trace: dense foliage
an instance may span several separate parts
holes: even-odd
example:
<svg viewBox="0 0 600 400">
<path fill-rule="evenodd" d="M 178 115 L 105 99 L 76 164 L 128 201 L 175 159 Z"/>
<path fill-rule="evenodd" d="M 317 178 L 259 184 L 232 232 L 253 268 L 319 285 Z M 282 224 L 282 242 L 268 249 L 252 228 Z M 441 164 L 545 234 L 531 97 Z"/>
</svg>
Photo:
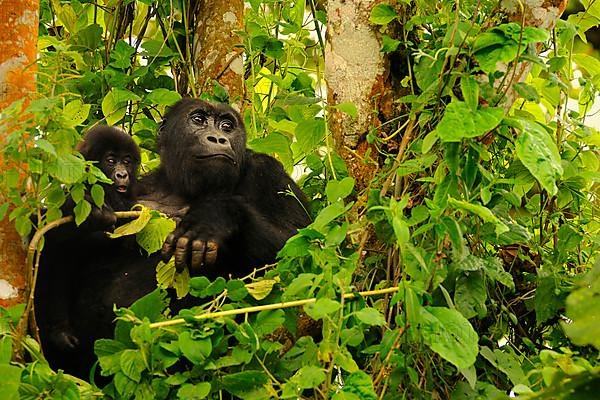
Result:
<svg viewBox="0 0 600 400">
<path fill-rule="evenodd" d="M 280 252 L 280 262 L 262 275 L 233 280 L 177 277 L 168 264 L 161 267 L 159 281 L 198 298 L 198 306 L 180 313 L 181 320 L 170 323 L 164 291 L 158 289 L 128 309 L 120 309 L 114 338 L 97 341 L 98 367 L 111 382 L 103 389 L 50 370 L 31 337 L 22 342 L 32 362 L 17 364 L 10 361 L 16 338 L 12 331 L 25 307 L 2 311 L 0 350 L 0 398 L 71 398 L 108 396 L 121 399 L 217 398 L 227 392 L 243 399 L 289 398 L 378 399 L 447 398 L 459 399 L 494 398 L 591 398 L 600 385 L 599 342 L 600 263 L 593 267 L 599 248 L 598 190 L 600 133 L 587 124 L 600 84 L 600 62 L 577 44 L 600 17 L 600 5 L 583 0 L 584 10 L 558 22 L 552 33 L 505 20 L 494 2 L 414 1 L 385 2 L 374 7 L 369 21 L 380 28 L 384 52 L 405 65 L 397 79 L 399 116 L 373 128 L 366 138 L 376 151 L 364 163 L 376 163 L 378 172 L 367 188 L 357 188 L 329 139 L 322 53 L 326 14 L 311 1 L 249 1 L 240 42 L 245 51 L 248 98 L 244 114 L 252 148 L 276 155 L 288 169 L 303 172 L 299 182 L 312 201 L 314 222 L 294 236 Z M 193 89 L 177 87 L 181 73 L 193 74 L 194 33 L 188 31 L 186 2 L 107 0 L 103 2 L 42 0 L 38 93 L 22 118 L 20 103 L 3 112 L 2 126 L 12 131 L 1 152 L 17 166 L 0 177 L 0 186 L 14 206 L 10 214 L 22 236 L 60 217 L 60 206 L 69 194 L 76 202 L 76 223 L 83 221 L 93 207 L 83 195 L 89 187 L 95 204 L 102 204 L 101 173 L 71 150 L 85 129 L 100 120 L 127 129 L 144 149 L 143 170 L 156 167 L 155 133 L 165 108 Z M 157 223 L 139 237 L 141 243 L 160 243 L 165 224 Z M 516 59 L 533 64 L 527 81 L 514 82 Z M 160 217 L 145 210 L 142 219 L 120 233 L 133 233 Z M 204 97 L 227 102 L 227 92 L 217 83 Z M 313 298 L 302 307 L 283 307 L 277 303 Z M 393 288 L 385 294 L 360 296 L 357 291 Z M 354 116 L 353 104 L 340 104 L 337 109 Z M 514 89 L 518 97 L 512 106 L 505 99 Z M 257 312 L 231 311 L 264 304 Z M 218 312 L 199 319 L 193 315 Z M 0 205 L 0 217 L 9 209 Z"/>
</svg>

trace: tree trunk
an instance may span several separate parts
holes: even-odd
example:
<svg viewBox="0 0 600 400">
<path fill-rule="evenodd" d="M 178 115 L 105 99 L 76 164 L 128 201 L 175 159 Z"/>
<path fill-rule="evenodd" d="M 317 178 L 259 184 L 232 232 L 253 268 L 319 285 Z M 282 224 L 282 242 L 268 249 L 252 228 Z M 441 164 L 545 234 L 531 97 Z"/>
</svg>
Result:
<svg viewBox="0 0 600 400">
<path fill-rule="evenodd" d="M 195 64 L 196 86 L 198 93 L 211 92 L 213 85 L 213 80 L 215 80 L 228 91 L 232 103 L 240 107 L 244 97 L 244 91 L 243 49 L 240 45 L 241 40 L 236 31 L 243 31 L 244 2 L 240 0 L 220 0 L 216 1 L 198 0 L 193 13 L 195 22 L 193 29 L 195 33 L 194 37 L 193 60 Z"/>
<path fill-rule="evenodd" d="M 35 69 L 33 65 L 36 59 L 39 3 L 37 0 L 0 0 L 0 110 L 20 99 L 27 99 L 28 95 L 35 92 Z M 6 216 L 0 223 L 0 278 L 0 305 L 5 307 L 24 302 L 27 289 L 27 284 L 25 266 L 25 253 L 22 242 L 13 225 Z M 0 156 L 0 172 L 12 167 L 5 163 Z M 0 143 L 6 133 L 0 131 Z M 5 201 L 0 195 L 0 203 Z"/>
<path fill-rule="evenodd" d="M 358 187 L 364 188 L 375 172 L 375 164 L 362 162 L 362 158 L 370 148 L 365 139 L 369 129 L 378 125 L 377 115 L 373 113 L 384 94 L 390 88 L 385 83 L 388 73 L 388 63 L 380 49 L 380 40 L 375 26 L 369 22 L 369 16 L 372 8 L 378 1 L 342 0 L 329 0 L 327 4 L 328 25 L 327 40 L 325 48 L 325 77 L 328 88 L 328 104 L 332 106 L 348 102 L 353 103 L 357 109 L 357 117 L 354 121 L 350 116 L 332 108 L 330 122 L 330 130 L 333 136 L 338 150 L 347 163 L 351 175 L 357 179 Z"/>
</svg>

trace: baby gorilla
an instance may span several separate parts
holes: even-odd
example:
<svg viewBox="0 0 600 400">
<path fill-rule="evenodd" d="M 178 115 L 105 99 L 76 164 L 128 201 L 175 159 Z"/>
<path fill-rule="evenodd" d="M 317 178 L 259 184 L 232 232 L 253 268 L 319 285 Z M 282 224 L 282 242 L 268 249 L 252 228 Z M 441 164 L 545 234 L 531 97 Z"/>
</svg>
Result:
<svg viewBox="0 0 600 400">
<path fill-rule="evenodd" d="M 35 305 L 37 319 L 45 355 L 52 366 L 59 366 L 69 372 L 80 370 L 80 359 L 69 355 L 80 351 L 81 336 L 75 328 L 78 322 L 73 312 L 73 301 L 79 297 L 81 278 L 90 272 L 91 267 L 81 260 L 99 259 L 120 249 L 125 239 L 112 240 L 106 237 L 103 231 L 112 228 L 116 223 L 115 211 L 127 211 L 135 204 L 136 172 L 140 163 L 140 152 L 137 145 L 128 134 L 114 127 L 98 126 L 89 131 L 78 149 L 87 161 L 95 161 L 102 172 L 114 182 L 110 184 L 103 184 L 105 194 L 103 207 L 99 208 L 94 206 L 87 220 L 78 228 L 71 222 L 49 232 L 46 236 L 36 288 Z M 61 208 L 63 215 L 73 215 L 74 202 L 69 198 Z M 86 193 L 86 199 L 93 204 L 90 196 Z"/>
</svg>

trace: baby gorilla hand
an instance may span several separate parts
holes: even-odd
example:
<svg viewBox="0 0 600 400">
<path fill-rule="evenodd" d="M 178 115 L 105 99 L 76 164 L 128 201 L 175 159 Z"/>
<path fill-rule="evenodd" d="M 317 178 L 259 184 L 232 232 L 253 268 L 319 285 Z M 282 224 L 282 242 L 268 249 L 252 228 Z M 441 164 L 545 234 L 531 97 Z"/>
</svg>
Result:
<svg viewBox="0 0 600 400">
<path fill-rule="evenodd" d="M 186 264 L 193 270 L 198 270 L 205 265 L 208 266 L 215 264 L 219 246 L 216 240 L 206 239 L 201 239 L 195 230 L 179 227 L 169 235 L 163 245 L 161 254 L 164 262 L 167 262 L 174 255 L 175 268 L 180 272 Z"/>
<path fill-rule="evenodd" d="M 111 207 L 107 204 L 105 204 L 100 208 L 93 205 L 89 216 L 86 220 L 83 225 L 84 229 L 86 228 L 92 231 L 112 231 L 117 221 L 115 213 Z"/>
</svg>

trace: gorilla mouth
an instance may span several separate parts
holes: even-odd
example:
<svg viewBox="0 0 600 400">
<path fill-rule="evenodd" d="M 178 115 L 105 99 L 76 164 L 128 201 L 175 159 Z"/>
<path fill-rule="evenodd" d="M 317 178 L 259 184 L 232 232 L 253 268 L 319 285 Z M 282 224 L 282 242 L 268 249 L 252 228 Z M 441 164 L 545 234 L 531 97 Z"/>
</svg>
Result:
<svg viewBox="0 0 600 400">
<path fill-rule="evenodd" d="M 231 155 L 223 153 L 217 153 L 219 154 L 201 155 L 196 155 L 195 158 L 199 160 L 209 159 L 220 158 L 225 158 L 229 160 L 233 163 L 235 164 L 236 163 L 234 159 Z"/>
<path fill-rule="evenodd" d="M 128 189 L 127 185 L 118 185 L 116 188 L 117 192 L 122 193 L 126 193 L 127 191 L 127 187 Z"/>
</svg>

